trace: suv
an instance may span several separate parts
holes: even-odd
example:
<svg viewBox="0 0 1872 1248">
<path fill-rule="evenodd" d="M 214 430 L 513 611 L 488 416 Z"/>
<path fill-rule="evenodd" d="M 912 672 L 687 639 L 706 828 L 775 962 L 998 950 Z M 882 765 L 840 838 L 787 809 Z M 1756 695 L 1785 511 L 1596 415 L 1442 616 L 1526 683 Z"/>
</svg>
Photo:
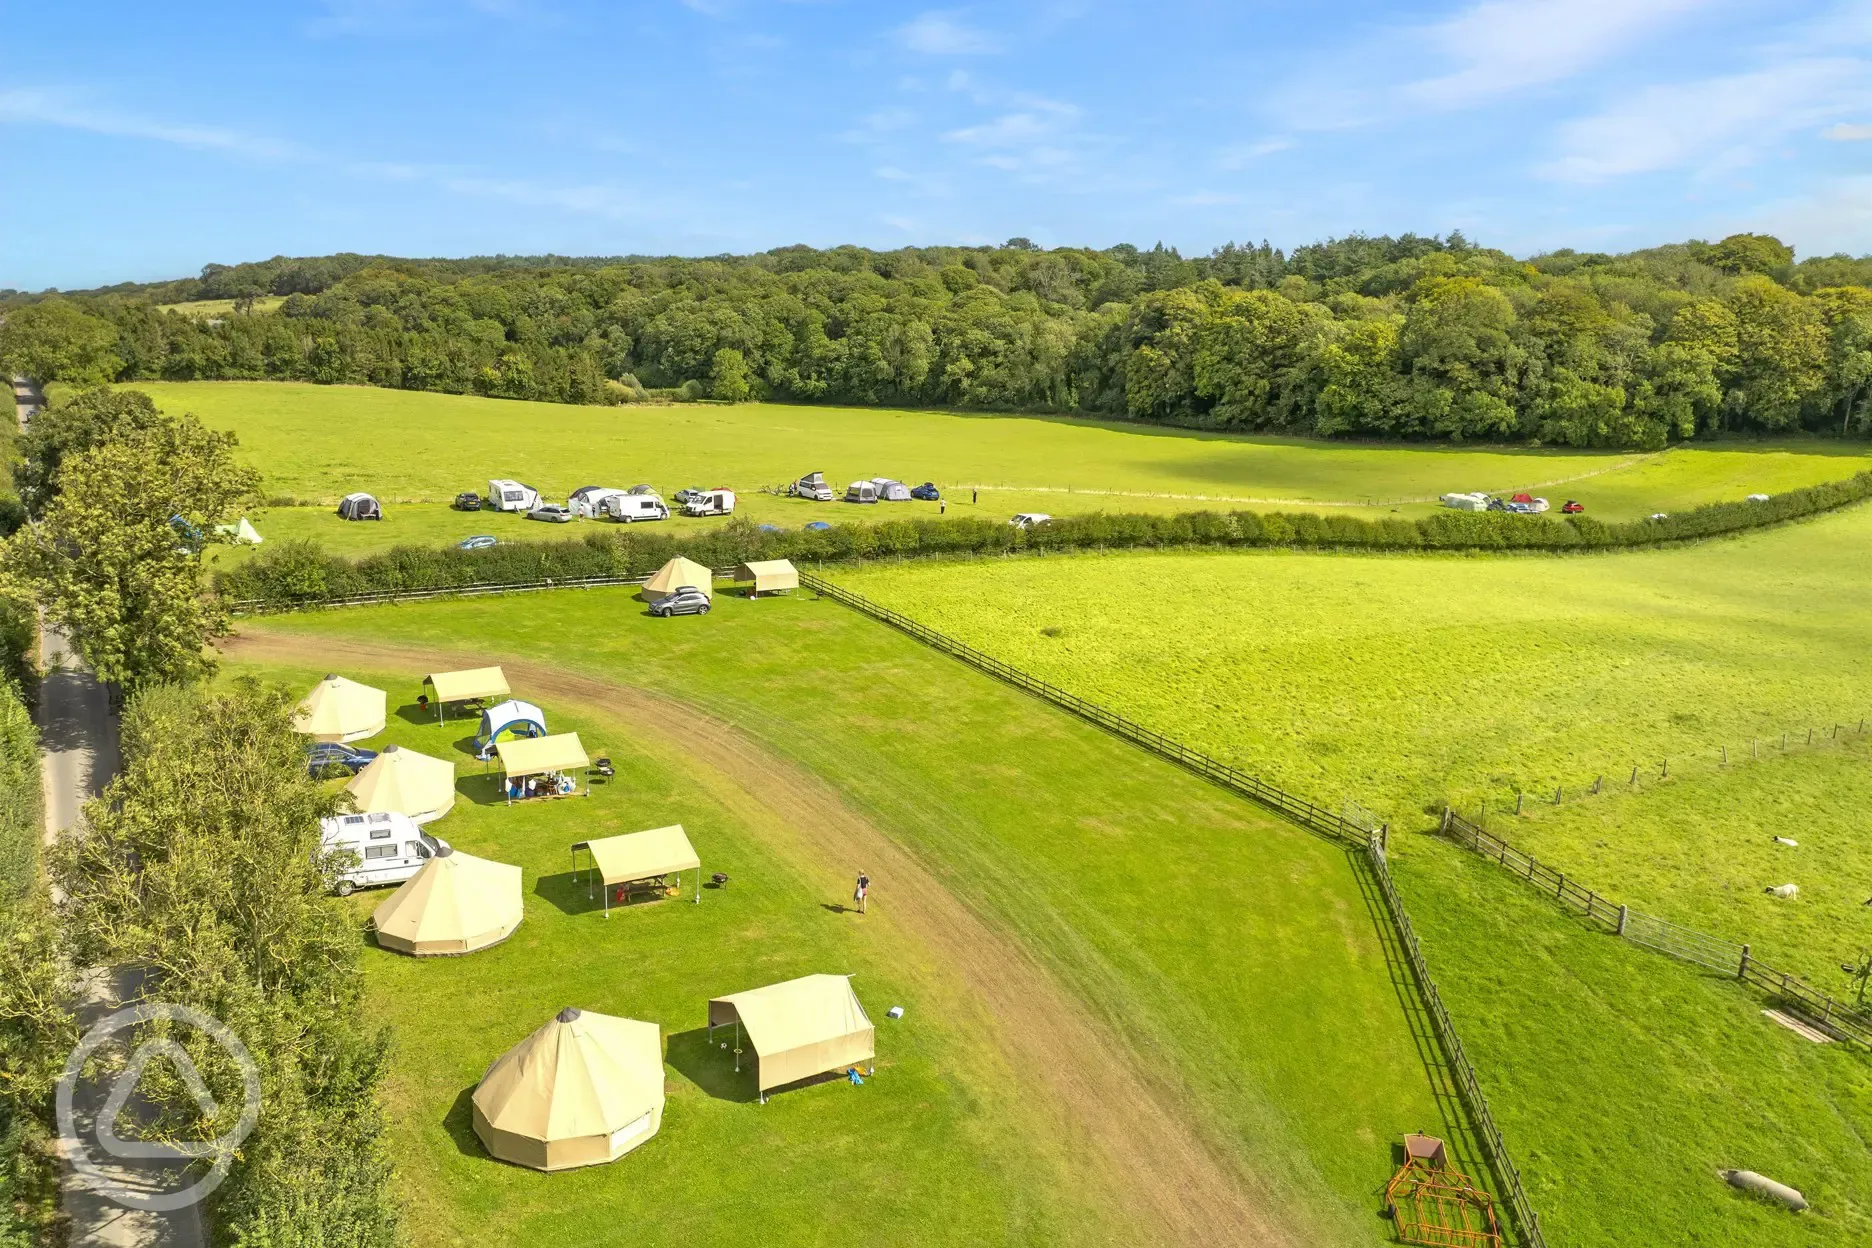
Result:
<svg viewBox="0 0 1872 1248">
<path fill-rule="evenodd" d="M 465 511 L 479 511 L 483 506 L 481 496 L 472 490 L 461 492 L 455 496 L 452 505 L 454 509 Z"/>
<path fill-rule="evenodd" d="M 573 515 L 566 507 L 557 504 L 543 503 L 533 508 L 526 513 L 529 520 L 557 523 L 568 523 L 573 519 Z"/>
<path fill-rule="evenodd" d="M 677 504 L 685 504 L 703 495 L 704 491 L 698 487 L 689 487 L 677 490 L 672 497 Z"/>
<path fill-rule="evenodd" d="M 711 607 L 710 598 L 695 586 L 682 586 L 650 607 L 651 614 L 664 618 L 691 614 L 706 615 Z"/>
<path fill-rule="evenodd" d="M 309 748 L 307 761 L 308 775 L 314 779 L 322 779 L 342 774 L 354 776 L 377 757 L 378 752 L 341 743 L 316 743 Z"/>
<path fill-rule="evenodd" d="M 1563 514 L 1579 514 L 1585 511 L 1584 505 L 1575 500 L 1567 500 L 1561 509 Z"/>
<path fill-rule="evenodd" d="M 913 499 L 924 501 L 939 501 L 941 496 L 939 491 L 932 482 L 926 482 L 921 485 L 912 488 L 910 494 Z"/>
</svg>

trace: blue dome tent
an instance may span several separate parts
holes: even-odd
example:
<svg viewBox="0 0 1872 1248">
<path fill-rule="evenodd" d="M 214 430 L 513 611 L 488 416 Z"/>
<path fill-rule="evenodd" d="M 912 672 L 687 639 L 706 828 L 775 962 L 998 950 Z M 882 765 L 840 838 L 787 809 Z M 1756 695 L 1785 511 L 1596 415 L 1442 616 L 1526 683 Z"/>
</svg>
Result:
<svg viewBox="0 0 1872 1248">
<path fill-rule="evenodd" d="M 507 700 L 487 709 L 482 714 L 476 741 L 476 757 L 485 760 L 491 757 L 498 740 L 547 736 L 544 713 L 535 705 L 517 700 Z"/>
</svg>

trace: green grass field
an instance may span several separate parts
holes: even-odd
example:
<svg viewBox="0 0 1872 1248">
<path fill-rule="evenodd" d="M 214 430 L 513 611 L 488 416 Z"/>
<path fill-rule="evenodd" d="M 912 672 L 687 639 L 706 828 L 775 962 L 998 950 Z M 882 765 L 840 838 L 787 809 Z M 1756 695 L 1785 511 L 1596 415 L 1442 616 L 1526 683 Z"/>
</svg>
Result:
<svg viewBox="0 0 1872 1248">
<path fill-rule="evenodd" d="M 422 1243 L 509 1242 L 548 1227 L 564 1242 L 597 1242 L 634 1218 L 734 1242 L 774 1242 L 776 1216 L 821 1243 L 855 1202 L 883 1219 L 857 1233 L 871 1243 L 1078 1242 L 1180 1237 L 1175 1225 L 1110 1221 L 1136 1175 L 1098 1176 L 1083 1123 L 1053 1104 L 1048 1080 L 1078 1067 L 1070 1015 L 1078 1010 L 1201 1144 L 1201 1156 L 1268 1211 L 1290 1243 L 1375 1243 L 1384 1236 L 1377 1199 L 1401 1131 L 1453 1132 L 1432 1092 L 1367 903 L 1342 852 L 1123 744 L 827 602 L 725 598 L 709 618 L 654 622 L 621 590 L 288 617 L 243 626 L 262 638 L 236 650 L 231 670 L 284 675 L 303 685 L 325 669 L 378 677 L 409 698 L 427 664 L 357 647 L 397 645 L 535 663 L 538 671 L 682 700 L 653 732 L 609 693 L 577 708 L 541 693 L 549 713 L 630 766 L 600 797 L 520 812 L 473 804 L 435 826 L 443 837 L 527 868 L 528 922 L 506 947 L 458 961 L 420 964 L 368 951 L 371 1000 L 402 1037 L 393 1083 L 399 1158 L 417 1199 Z M 489 1059 L 569 999 L 652 1018 L 680 1038 L 700 1023 L 707 995 L 824 966 L 852 971 L 874 1017 L 892 1002 L 910 1007 L 904 1025 L 880 1026 L 884 1065 L 873 1085 L 815 1087 L 760 1107 L 711 1096 L 683 1042 L 672 1047 L 673 1092 L 663 1136 L 622 1163 L 576 1177 L 534 1175 L 488 1162 L 460 1134 L 460 1098 Z M 892 927 L 894 878 L 878 864 L 802 845 L 776 816 L 660 735 L 700 714 L 719 715 L 758 749 L 822 783 L 1006 949 L 981 948 L 961 967 L 936 928 Z M 681 818 L 708 862 L 736 879 L 697 908 L 666 903 L 604 921 L 562 902 L 567 844 L 594 833 L 651 826 Z M 1037 1055 L 1008 1038 L 1021 1016 L 970 999 L 1031 962 L 1073 1009 L 1042 1018 Z M 876 906 L 863 922 L 831 913 L 859 865 L 873 870 Z M 389 736 L 440 753 L 459 733 L 398 722 Z M 1092 1099 L 1092 1122 L 1124 1102 L 1102 1091 Z M 1201 1238 L 1229 1239 L 1227 1218 L 1214 1214 Z"/>
<path fill-rule="evenodd" d="M 174 312 L 201 319 L 231 316 L 235 313 L 235 301 L 231 299 L 215 300 L 199 300 L 159 305 L 156 310 Z M 274 311 L 286 301 L 283 296 L 268 295 L 257 297 L 254 302 L 254 311 L 261 312 Z"/>
<path fill-rule="evenodd" d="M 1866 464 L 1863 447 L 1808 439 L 1682 448 L 1661 455 L 1425 445 L 1377 446 L 1218 434 L 1078 419 L 764 404 L 580 407 L 368 388 L 269 383 L 139 383 L 167 407 L 185 409 L 240 436 L 246 455 L 266 473 L 266 493 L 326 504 L 353 490 L 370 490 L 389 504 L 444 503 L 464 489 L 485 490 L 489 477 L 521 478 L 557 499 L 580 485 L 650 482 L 667 495 L 686 485 L 734 487 L 753 520 L 793 527 L 809 520 L 933 513 L 934 505 L 829 506 L 758 495 L 757 491 L 819 469 L 841 490 L 848 480 L 883 475 L 938 483 L 958 507 L 979 489 L 979 513 L 1001 519 L 1016 512 L 1171 511 L 1232 507 L 1314 509 L 1345 505 L 1418 516 L 1447 490 L 1526 488 L 1584 502 L 1592 514 L 1613 520 L 1845 477 Z M 323 510 L 273 509 L 265 519 L 287 536 L 314 536 L 337 550 L 376 549 L 400 539 L 447 541 L 478 532 L 475 516 L 392 507 L 392 524 L 346 527 Z"/>
</svg>

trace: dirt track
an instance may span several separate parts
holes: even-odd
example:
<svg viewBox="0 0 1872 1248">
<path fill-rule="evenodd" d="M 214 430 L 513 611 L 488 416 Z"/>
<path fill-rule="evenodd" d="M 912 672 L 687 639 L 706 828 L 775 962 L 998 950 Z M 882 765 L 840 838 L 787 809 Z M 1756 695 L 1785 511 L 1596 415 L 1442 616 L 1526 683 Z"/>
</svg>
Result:
<svg viewBox="0 0 1872 1248">
<path fill-rule="evenodd" d="M 1282 1245 L 1302 1242 L 1289 1217 L 1255 1199 L 1252 1177 L 1205 1146 L 1196 1127 L 1145 1079 L 1122 1047 L 1017 943 L 960 902 L 891 837 L 849 807 L 837 790 L 809 771 L 777 755 L 732 725 L 664 695 L 495 655 L 525 686 L 603 716 L 628 718 L 635 731 L 659 737 L 720 777 L 717 795 L 756 826 L 782 827 L 835 871 L 860 861 L 888 888 L 890 916 L 952 970 L 980 1000 L 1008 1065 L 1041 1084 L 1036 1116 L 1052 1119 L 1066 1139 L 1083 1143 L 1118 1206 L 1140 1213 L 1135 1235 L 1149 1241 L 1179 1244 Z M 369 668 L 426 671 L 487 664 L 490 657 L 251 632 L 222 643 L 229 657 L 324 667 L 342 661 Z"/>
</svg>

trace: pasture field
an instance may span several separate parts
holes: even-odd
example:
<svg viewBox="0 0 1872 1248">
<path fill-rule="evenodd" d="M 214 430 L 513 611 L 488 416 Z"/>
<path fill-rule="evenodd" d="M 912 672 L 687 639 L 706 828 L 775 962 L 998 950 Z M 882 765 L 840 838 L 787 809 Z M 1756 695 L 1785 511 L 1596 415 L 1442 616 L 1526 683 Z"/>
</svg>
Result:
<svg viewBox="0 0 1872 1248">
<path fill-rule="evenodd" d="M 1851 475 L 1867 462 L 1861 446 L 1814 440 L 1724 443 L 1648 456 L 1628 453 L 1415 444 L 1371 445 L 1236 435 L 1082 419 L 768 404 L 583 407 L 369 388 L 257 382 L 137 383 L 166 407 L 188 410 L 239 435 L 245 455 L 265 473 L 267 494 L 326 504 L 353 490 L 370 490 L 387 504 L 443 502 L 498 475 L 524 480 L 557 499 L 580 485 L 652 483 L 667 496 L 683 486 L 728 486 L 740 492 L 753 520 L 791 527 L 809 520 L 907 514 L 910 504 L 861 508 L 758 496 L 757 490 L 821 469 L 840 491 L 849 480 L 885 475 L 913 484 L 933 480 L 959 504 L 978 488 L 980 513 L 999 518 L 1021 511 L 1052 512 L 1353 507 L 1420 516 L 1446 491 L 1532 489 L 1553 499 L 1579 498 L 1594 515 L 1614 521 L 1760 492 L 1772 493 Z M 313 535 L 333 545 L 386 541 L 386 532 L 339 536 L 340 522 L 317 512 L 285 519 L 292 536 Z M 445 540 L 481 531 L 443 511 L 410 527 Z"/>
<path fill-rule="evenodd" d="M 379 680 L 406 702 L 424 671 L 464 661 L 504 662 L 515 687 L 628 768 L 597 796 L 524 811 L 466 802 L 434 829 L 467 850 L 521 863 L 527 872 L 528 922 L 505 947 L 458 961 L 415 963 L 366 950 L 371 1001 L 402 1036 L 392 1079 L 398 1161 L 416 1192 L 423 1243 L 506 1242 L 549 1227 L 560 1242 L 605 1242 L 633 1218 L 736 1242 L 819 1242 L 855 1234 L 869 1242 L 1187 1241 L 1371 1245 L 1387 1236 L 1377 1203 L 1399 1133 L 1420 1128 L 1465 1138 L 1433 1091 L 1364 892 L 1342 851 L 1087 726 L 826 601 L 720 596 L 710 617 L 653 621 L 626 590 L 592 590 L 243 621 L 227 667 L 306 683 L 327 669 Z M 487 1161 L 462 1132 L 462 1097 L 491 1057 L 570 1000 L 657 1019 L 671 1036 L 672 1100 L 663 1135 L 621 1163 L 577 1176 L 536 1176 Z M 848 969 L 875 1019 L 889 1003 L 909 1007 L 902 1024 L 880 1020 L 880 1075 L 862 1090 L 834 1083 L 747 1105 L 689 1047 L 709 995 L 813 968 Z M 571 840 L 682 819 L 710 867 L 735 877 L 696 908 L 666 902 L 600 920 L 562 882 Z M 439 754 L 466 732 L 397 721 L 388 737 Z M 859 866 L 876 881 L 871 915 L 837 914 Z"/>
<path fill-rule="evenodd" d="M 200 319 L 207 319 L 235 315 L 235 299 L 199 300 L 159 305 L 156 310 L 174 312 Z M 254 302 L 254 310 L 258 312 L 274 311 L 285 302 L 285 297 L 274 295 L 258 296 Z"/>
</svg>

